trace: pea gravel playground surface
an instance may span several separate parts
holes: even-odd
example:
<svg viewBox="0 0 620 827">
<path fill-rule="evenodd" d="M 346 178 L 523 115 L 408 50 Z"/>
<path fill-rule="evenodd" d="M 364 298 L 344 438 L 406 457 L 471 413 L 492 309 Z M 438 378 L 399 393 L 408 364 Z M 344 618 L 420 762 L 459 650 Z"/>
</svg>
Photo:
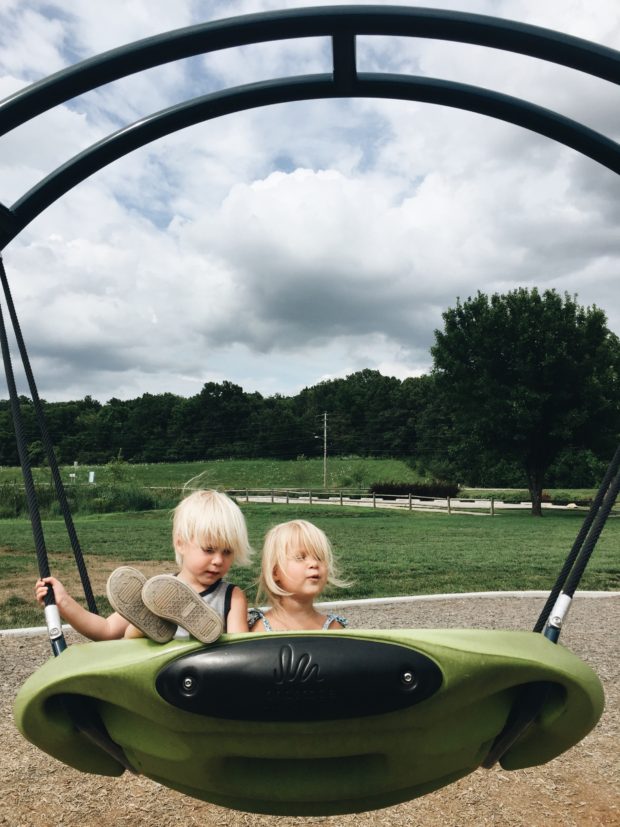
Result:
<svg viewBox="0 0 620 827">
<path fill-rule="evenodd" d="M 496 767 L 489 771 L 480 770 L 442 790 L 397 806 L 366 813 L 345 816 L 301 818 L 267 816 L 232 811 L 183 796 L 147 779 L 126 774 L 116 779 L 79 773 L 41 752 L 24 740 L 13 725 L 12 704 L 19 687 L 51 654 L 46 636 L 40 634 L 27 636 L 0 635 L 0 673 L 2 726 L 0 730 L 0 825 L 11 827 L 190 827 L 297 827 L 320 824 L 326 827 L 454 827 L 481 825 L 544 827 L 583 827 L 587 825 L 620 825 L 620 592 L 593 597 L 576 595 L 561 641 L 596 670 L 605 688 L 606 707 L 598 726 L 580 744 L 544 766 L 512 772 Z M 495 596 L 340 606 L 354 628 L 451 627 L 531 629 L 545 600 L 528 594 L 520 596 Z M 69 643 L 81 640 L 71 631 L 67 637 Z"/>
</svg>

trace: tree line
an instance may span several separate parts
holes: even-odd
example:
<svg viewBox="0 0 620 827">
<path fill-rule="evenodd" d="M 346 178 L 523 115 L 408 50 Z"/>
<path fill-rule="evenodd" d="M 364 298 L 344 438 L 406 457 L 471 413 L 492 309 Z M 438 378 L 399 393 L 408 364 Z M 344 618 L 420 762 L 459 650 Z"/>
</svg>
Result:
<svg viewBox="0 0 620 827">
<path fill-rule="evenodd" d="M 596 307 L 582 308 L 569 295 L 520 288 L 510 293 L 489 297 L 480 293 L 443 313 L 444 328 L 435 332 L 433 368 L 428 375 L 402 380 L 368 369 L 309 387 L 293 396 L 250 394 L 232 382 L 206 383 L 198 394 L 187 398 L 168 393 L 143 395 L 133 400 L 111 399 L 103 404 L 89 397 L 69 402 L 44 403 L 45 415 L 60 464 L 104 463 L 120 457 L 129 462 L 197 461 L 224 458 L 296 458 L 322 455 L 326 413 L 328 454 L 407 457 L 419 474 L 472 486 L 524 486 L 540 498 L 543 486 L 576 487 L 596 485 L 617 443 L 620 430 L 620 343 L 607 327 L 605 314 Z M 0 465 L 18 465 L 9 402 L 0 400 Z M 31 400 L 23 396 L 20 401 L 32 464 L 45 463 Z"/>
<path fill-rule="evenodd" d="M 131 400 L 111 399 L 104 404 L 88 396 L 81 400 L 43 403 L 45 416 L 59 462 L 65 464 L 105 463 L 120 456 L 128 462 L 152 462 L 210 460 L 221 458 L 265 458 L 294 459 L 301 455 L 312 457 L 323 454 L 324 418 L 327 413 L 327 444 L 330 455 L 410 456 L 415 453 L 417 437 L 414 420 L 420 411 L 422 379 L 399 379 L 384 376 L 373 370 L 362 370 L 343 379 L 325 381 L 289 397 L 278 395 L 266 397 L 256 392 L 249 393 L 230 381 L 206 383 L 198 394 L 187 398 L 168 393 L 154 395 L 148 393 Z M 9 402 L 0 400 L 0 465 L 19 465 Z M 36 465 L 45 460 L 31 399 L 21 396 L 20 405 L 32 463 Z"/>
</svg>

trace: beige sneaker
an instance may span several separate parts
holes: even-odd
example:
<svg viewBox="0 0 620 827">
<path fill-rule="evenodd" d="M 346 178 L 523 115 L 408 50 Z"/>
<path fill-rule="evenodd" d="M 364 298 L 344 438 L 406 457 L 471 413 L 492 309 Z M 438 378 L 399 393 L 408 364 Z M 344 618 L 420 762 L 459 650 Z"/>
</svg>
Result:
<svg viewBox="0 0 620 827">
<path fill-rule="evenodd" d="M 152 613 L 143 603 L 141 593 L 146 580 L 145 576 L 138 570 L 128 566 L 121 566 L 114 570 L 108 579 L 106 588 L 108 599 L 114 610 L 139 629 L 144 635 L 158 643 L 166 643 L 174 637 L 176 630 L 176 625 Z"/>
<path fill-rule="evenodd" d="M 149 579 L 142 589 L 142 599 L 145 605 L 155 614 L 173 622 L 188 631 L 190 635 L 203 643 L 210 643 L 214 641 L 223 633 L 223 622 L 220 616 L 208 606 L 196 591 L 176 577 L 169 575 L 158 575 Z"/>
</svg>

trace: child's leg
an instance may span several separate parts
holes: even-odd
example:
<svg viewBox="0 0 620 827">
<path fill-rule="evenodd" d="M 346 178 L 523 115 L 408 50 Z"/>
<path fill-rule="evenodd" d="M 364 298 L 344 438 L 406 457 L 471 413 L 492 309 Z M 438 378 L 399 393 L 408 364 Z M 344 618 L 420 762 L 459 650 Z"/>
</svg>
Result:
<svg viewBox="0 0 620 827">
<path fill-rule="evenodd" d="M 198 640 L 204 643 L 211 643 L 220 636 L 223 630 L 223 622 L 221 617 L 207 605 L 197 592 L 189 586 L 172 575 L 159 575 L 149 579 L 142 590 L 142 598 L 147 607 L 158 616 L 166 618 L 185 629 Z"/>
<path fill-rule="evenodd" d="M 143 635 L 135 634 L 127 630 L 124 637 L 132 637 L 145 636 L 159 643 L 166 643 L 172 639 L 176 631 L 176 625 L 154 614 L 147 608 L 142 600 L 141 592 L 146 580 L 143 574 L 130 566 L 123 566 L 114 570 L 107 581 L 107 593 L 109 601 L 113 608 L 133 625 Z"/>
<path fill-rule="evenodd" d="M 130 623 L 125 632 L 123 637 L 126 639 L 133 639 L 145 637 L 144 633 L 137 627 Z"/>
</svg>

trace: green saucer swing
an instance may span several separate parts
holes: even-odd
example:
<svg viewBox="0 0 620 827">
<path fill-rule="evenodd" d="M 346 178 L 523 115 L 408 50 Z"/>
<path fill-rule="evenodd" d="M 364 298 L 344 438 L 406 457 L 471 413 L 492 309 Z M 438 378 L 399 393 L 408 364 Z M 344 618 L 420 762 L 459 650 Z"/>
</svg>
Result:
<svg viewBox="0 0 620 827">
<path fill-rule="evenodd" d="M 459 779 L 482 765 L 497 737 L 505 729 L 523 686 L 544 691 L 544 701 L 533 723 L 501 757 L 501 766 L 510 770 L 546 763 L 581 740 L 597 722 L 603 710 L 603 690 L 597 675 L 575 655 L 538 633 L 476 630 L 399 630 L 225 636 L 213 646 L 175 641 L 163 646 L 144 640 L 103 642 L 72 646 L 29 677 L 15 701 L 15 720 L 22 734 L 43 751 L 83 772 L 119 776 L 126 766 L 182 793 L 227 807 L 254 812 L 287 815 L 328 815 L 376 809 L 414 798 Z M 116 755 L 76 727 L 84 712 L 123 753 Z"/>
</svg>

